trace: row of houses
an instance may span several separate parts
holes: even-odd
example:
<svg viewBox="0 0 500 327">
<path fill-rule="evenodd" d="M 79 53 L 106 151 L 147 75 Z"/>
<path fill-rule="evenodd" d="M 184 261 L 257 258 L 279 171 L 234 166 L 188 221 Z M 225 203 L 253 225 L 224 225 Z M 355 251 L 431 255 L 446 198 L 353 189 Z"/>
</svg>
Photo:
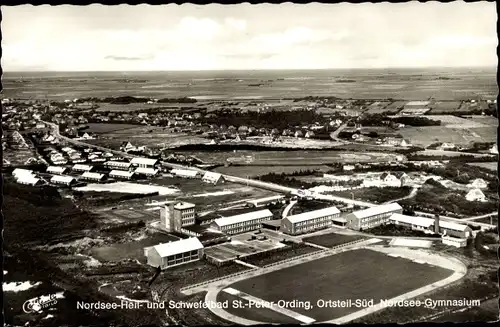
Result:
<svg viewBox="0 0 500 327">
<path fill-rule="evenodd" d="M 470 227 L 466 225 L 450 222 L 440 220 L 438 214 L 434 219 L 417 216 L 408 216 L 402 214 L 403 208 L 397 203 L 391 203 L 353 212 L 346 216 L 346 227 L 355 230 L 364 230 L 386 224 L 393 224 L 408 227 L 414 230 L 420 230 L 429 233 L 440 234 L 449 237 L 453 237 L 461 239 L 467 238 L 472 235 L 472 231 Z"/>
<path fill-rule="evenodd" d="M 38 178 L 36 174 L 31 170 L 17 168 L 13 170 L 12 174 L 17 183 L 25 185 L 28 185 L 35 186 L 44 184 L 44 180 L 40 178 Z"/>
</svg>

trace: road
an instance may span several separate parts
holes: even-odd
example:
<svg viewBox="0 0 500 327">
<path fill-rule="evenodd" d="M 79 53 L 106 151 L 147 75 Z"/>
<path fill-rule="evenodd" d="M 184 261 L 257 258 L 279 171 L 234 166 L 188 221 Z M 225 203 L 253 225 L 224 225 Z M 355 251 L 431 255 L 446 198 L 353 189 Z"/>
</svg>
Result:
<svg viewBox="0 0 500 327">
<path fill-rule="evenodd" d="M 407 199 L 412 198 L 416 195 L 419 188 L 419 186 L 414 186 L 412 189 L 412 190 L 409 195 L 406 196 L 401 198 L 388 201 L 383 204 L 388 204 L 394 202 L 398 202 Z"/>
<path fill-rule="evenodd" d="M 224 179 L 230 182 L 251 186 L 258 188 L 265 189 L 289 195 L 294 195 L 301 196 L 298 189 L 288 187 L 272 183 L 264 182 L 256 180 L 227 175 L 222 175 Z M 127 158 L 131 158 L 140 157 L 123 152 L 71 139 L 60 135 L 58 125 L 50 122 L 42 121 L 51 127 L 55 137 L 68 143 L 74 144 L 79 146 L 95 148 L 105 152 L 109 152 Z M 332 195 L 327 195 L 313 192 L 309 195 L 312 199 L 333 202 L 337 202 L 364 207 L 374 207 L 378 205 L 369 202 L 350 199 Z M 200 173 L 204 173 L 207 171 L 194 167 L 190 167 L 161 161 L 161 165 L 165 167 L 180 169 L 186 169 L 199 171 Z M 482 228 L 493 228 L 497 225 L 474 222 L 472 219 L 467 221 L 467 223 L 474 226 L 478 226 Z M 443 216 L 442 215 L 441 220 L 461 223 L 465 220 Z M 420 212 L 415 212 L 420 215 L 427 216 L 434 216 L 431 214 Z M 476 219 L 485 218 L 483 217 L 471 217 Z"/>
<path fill-rule="evenodd" d="M 485 218 L 489 218 L 493 216 L 498 216 L 498 212 L 494 212 L 492 213 L 483 215 L 472 217 L 462 219 L 462 220 L 467 221 L 471 221 Z"/>
<path fill-rule="evenodd" d="M 330 136 L 333 140 L 344 144 L 348 144 L 349 142 L 350 141 L 343 140 L 338 137 L 341 131 L 347 127 L 347 123 L 346 123 L 342 125 L 341 125 L 337 130 L 330 134 Z"/>
<path fill-rule="evenodd" d="M 463 224 L 464 222 L 469 225 L 480 227 L 483 229 L 488 229 L 497 227 L 497 225 L 495 224 L 489 224 L 476 222 L 472 220 L 465 220 L 468 218 L 455 218 L 444 216 L 440 216 L 440 219 L 444 221 L 448 221 Z M 417 214 L 421 216 L 434 217 L 434 214 L 416 211 L 415 214 Z M 478 217 L 473 217 L 471 218 L 475 218 L 479 219 Z"/>
</svg>

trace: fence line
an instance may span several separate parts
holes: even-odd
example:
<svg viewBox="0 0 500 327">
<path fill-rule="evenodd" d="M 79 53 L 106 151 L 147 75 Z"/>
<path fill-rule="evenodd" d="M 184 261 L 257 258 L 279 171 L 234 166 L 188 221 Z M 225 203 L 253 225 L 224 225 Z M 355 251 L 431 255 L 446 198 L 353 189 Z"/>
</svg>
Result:
<svg viewBox="0 0 500 327">
<path fill-rule="evenodd" d="M 364 239 L 361 239 L 337 245 L 332 248 L 318 251 L 312 253 L 308 253 L 295 257 L 272 263 L 259 268 L 264 269 L 271 267 L 285 263 L 295 261 L 311 256 L 321 254 L 328 252 L 332 252 L 335 250 L 349 246 L 366 240 Z M 215 282 L 226 279 L 228 279 L 246 274 L 252 270 L 245 270 L 240 272 L 235 273 L 225 276 L 217 277 L 217 278 L 206 281 L 188 286 L 185 287 L 180 290 L 181 292 L 202 286 Z M 251 269 L 254 270 L 258 268 Z"/>
</svg>

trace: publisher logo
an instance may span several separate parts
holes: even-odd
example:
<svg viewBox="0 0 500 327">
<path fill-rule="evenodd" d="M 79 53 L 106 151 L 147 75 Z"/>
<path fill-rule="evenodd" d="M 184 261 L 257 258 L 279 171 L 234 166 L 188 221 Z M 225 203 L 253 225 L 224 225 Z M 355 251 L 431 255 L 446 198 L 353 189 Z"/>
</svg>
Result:
<svg viewBox="0 0 500 327">
<path fill-rule="evenodd" d="M 57 294 L 51 294 L 46 296 L 42 296 L 28 300 L 23 305 L 23 311 L 26 313 L 36 313 L 40 312 L 44 309 L 53 306 L 58 303 L 57 298 L 58 298 Z"/>
</svg>

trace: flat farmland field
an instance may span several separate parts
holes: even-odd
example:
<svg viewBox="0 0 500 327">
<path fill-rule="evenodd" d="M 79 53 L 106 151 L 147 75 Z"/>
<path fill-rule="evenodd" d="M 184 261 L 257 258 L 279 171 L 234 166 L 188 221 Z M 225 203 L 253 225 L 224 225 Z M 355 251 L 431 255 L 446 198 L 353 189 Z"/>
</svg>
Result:
<svg viewBox="0 0 500 327">
<path fill-rule="evenodd" d="M 100 134 L 107 133 L 115 133 L 119 131 L 129 130 L 131 129 L 140 128 L 144 126 L 129 124 L 123 124 L 103 123 L 89 123 L 85 125 L 89 127 L 82 131 L 87 132 Z"/>
<path fill-rule="evenodd" d="M 393 114 L 399 112 L 404 106 L 407 102 L 405 101 L 396 101 L 391 103 L 383 109 L 386 111 L 384 112 L 393 113 Z"/>
<path fill-rule="evenodd" d="M 474 115 L 476 116 L 471 116 L 467 117 L 468 120 L 479 123 L 485 125 L 489 125 L 497 127 L 499 123 L 498 118 L 497 118 L 493 116 L 480 116 Z"/>
<path fill-rule="evenodd" d="M 378 101 L 373 103 L 368 106 L 366 111 L 364 112 L 371 114 L 387 112 L 386 108 L 390 103 L 391 102 Z"/>
<path fill-rule="evenodd" d="M 194 103 L 155 103 L 151 104 L 143 103 L 119 104 L 103 103 L 98 103 L 99 108 L 95 110 L 99 111 L 122 112 L 152 109 L 157 108 L 163 108 L 166 110 L 176 110 L 180 108 L 187 107 L 194 107 L 198 104 Z"/>
<path fill-rule="evenodd" d="M 496 139 L 496 128 L 493 126 L 478 128 L 444 128 L 441 126 L 429 126 L 425 127 L 406 127 L 401 129 L 400 132 L 404 138 L 409 140 L 413 145 L 422 146 L 428 146 L 439 141 L 443 143 L 448 142 L 458 145 L 467 145 L 471 142 L 494 142 Z"/>
<path fill-rule="evenodd" d="M 434 114 L 435 113 L 445 113 L 456 112 L 462 103 L 459 101 L 438 101 L 432 105 L 432 109 L 431 109 L 430 113 Z"/>
<path fill-rule="evenodd" d="M 310 243 L 316 244 L 322 246 L 332 248 L 332 247 L 364 238 L 363 236 L 353 235 L 347 235 L 332 233 L 328 233 L 330 234 L 325 234 L 319 235 L 303 238 L 303 241 Z"/>
<path fill-rule="evenodd" d="M 324 165 L 312 166 L 257 166 L 239 166 L 219 167 L 214 170 L 220 173 L 239 177 L 256 176 L 260 176 L 272 173 L 280 174 L 283 173 L 287 174 L 300 171 L 309 170 L 317 170 L 323 172 L 328 172 L 332 168 Z"/>
<path fill-rule="evenodd" d="M 473 163 L 468 163 L 468 165 L 473 166 L 479 167 L 487 169 L 491 171 L 497 171 L 498 169 L 498 163 L 496 162 L 475 162 Z"/>
<path fill-rule="evenodd" d="M 471 119 L 458 117 L 451 115 L 434 115 L 427 117 L 433 120 L 437 120 L 441 121 L 441 126 L 445 126 L 449 128 L 477 128 L 488 127 L 488 124 L 484 124 L 478 121 L 475 121 Z"/>
<path fill-rule="evenodd" d="M 321 308 L 316 305 L 318 300 L 374 299 L 376 304 L 382 299 L 389 299 L 438 281 L 451 275 L 453 271 L 437 267 L 418 263 L 399 257 L 392 257 L 382 253 L 366 249 L 343 252 L 339 254 L 283 269 L 235 283 L 229 286 L 230 287 L 267 301 L 310 301 L 313 306 L 311 310 L 297 308 L 291 309 L 296 312 L 319 321 L 325 321 L 341 317 L 360 309 L 355 307 L 347 308 Z M 252 310 L 247 310 L 244 317 L 240 311 L 238 315 L 252 320 Z M 231 307 L 227 310 L 231 312 Z"/>
</svg>

